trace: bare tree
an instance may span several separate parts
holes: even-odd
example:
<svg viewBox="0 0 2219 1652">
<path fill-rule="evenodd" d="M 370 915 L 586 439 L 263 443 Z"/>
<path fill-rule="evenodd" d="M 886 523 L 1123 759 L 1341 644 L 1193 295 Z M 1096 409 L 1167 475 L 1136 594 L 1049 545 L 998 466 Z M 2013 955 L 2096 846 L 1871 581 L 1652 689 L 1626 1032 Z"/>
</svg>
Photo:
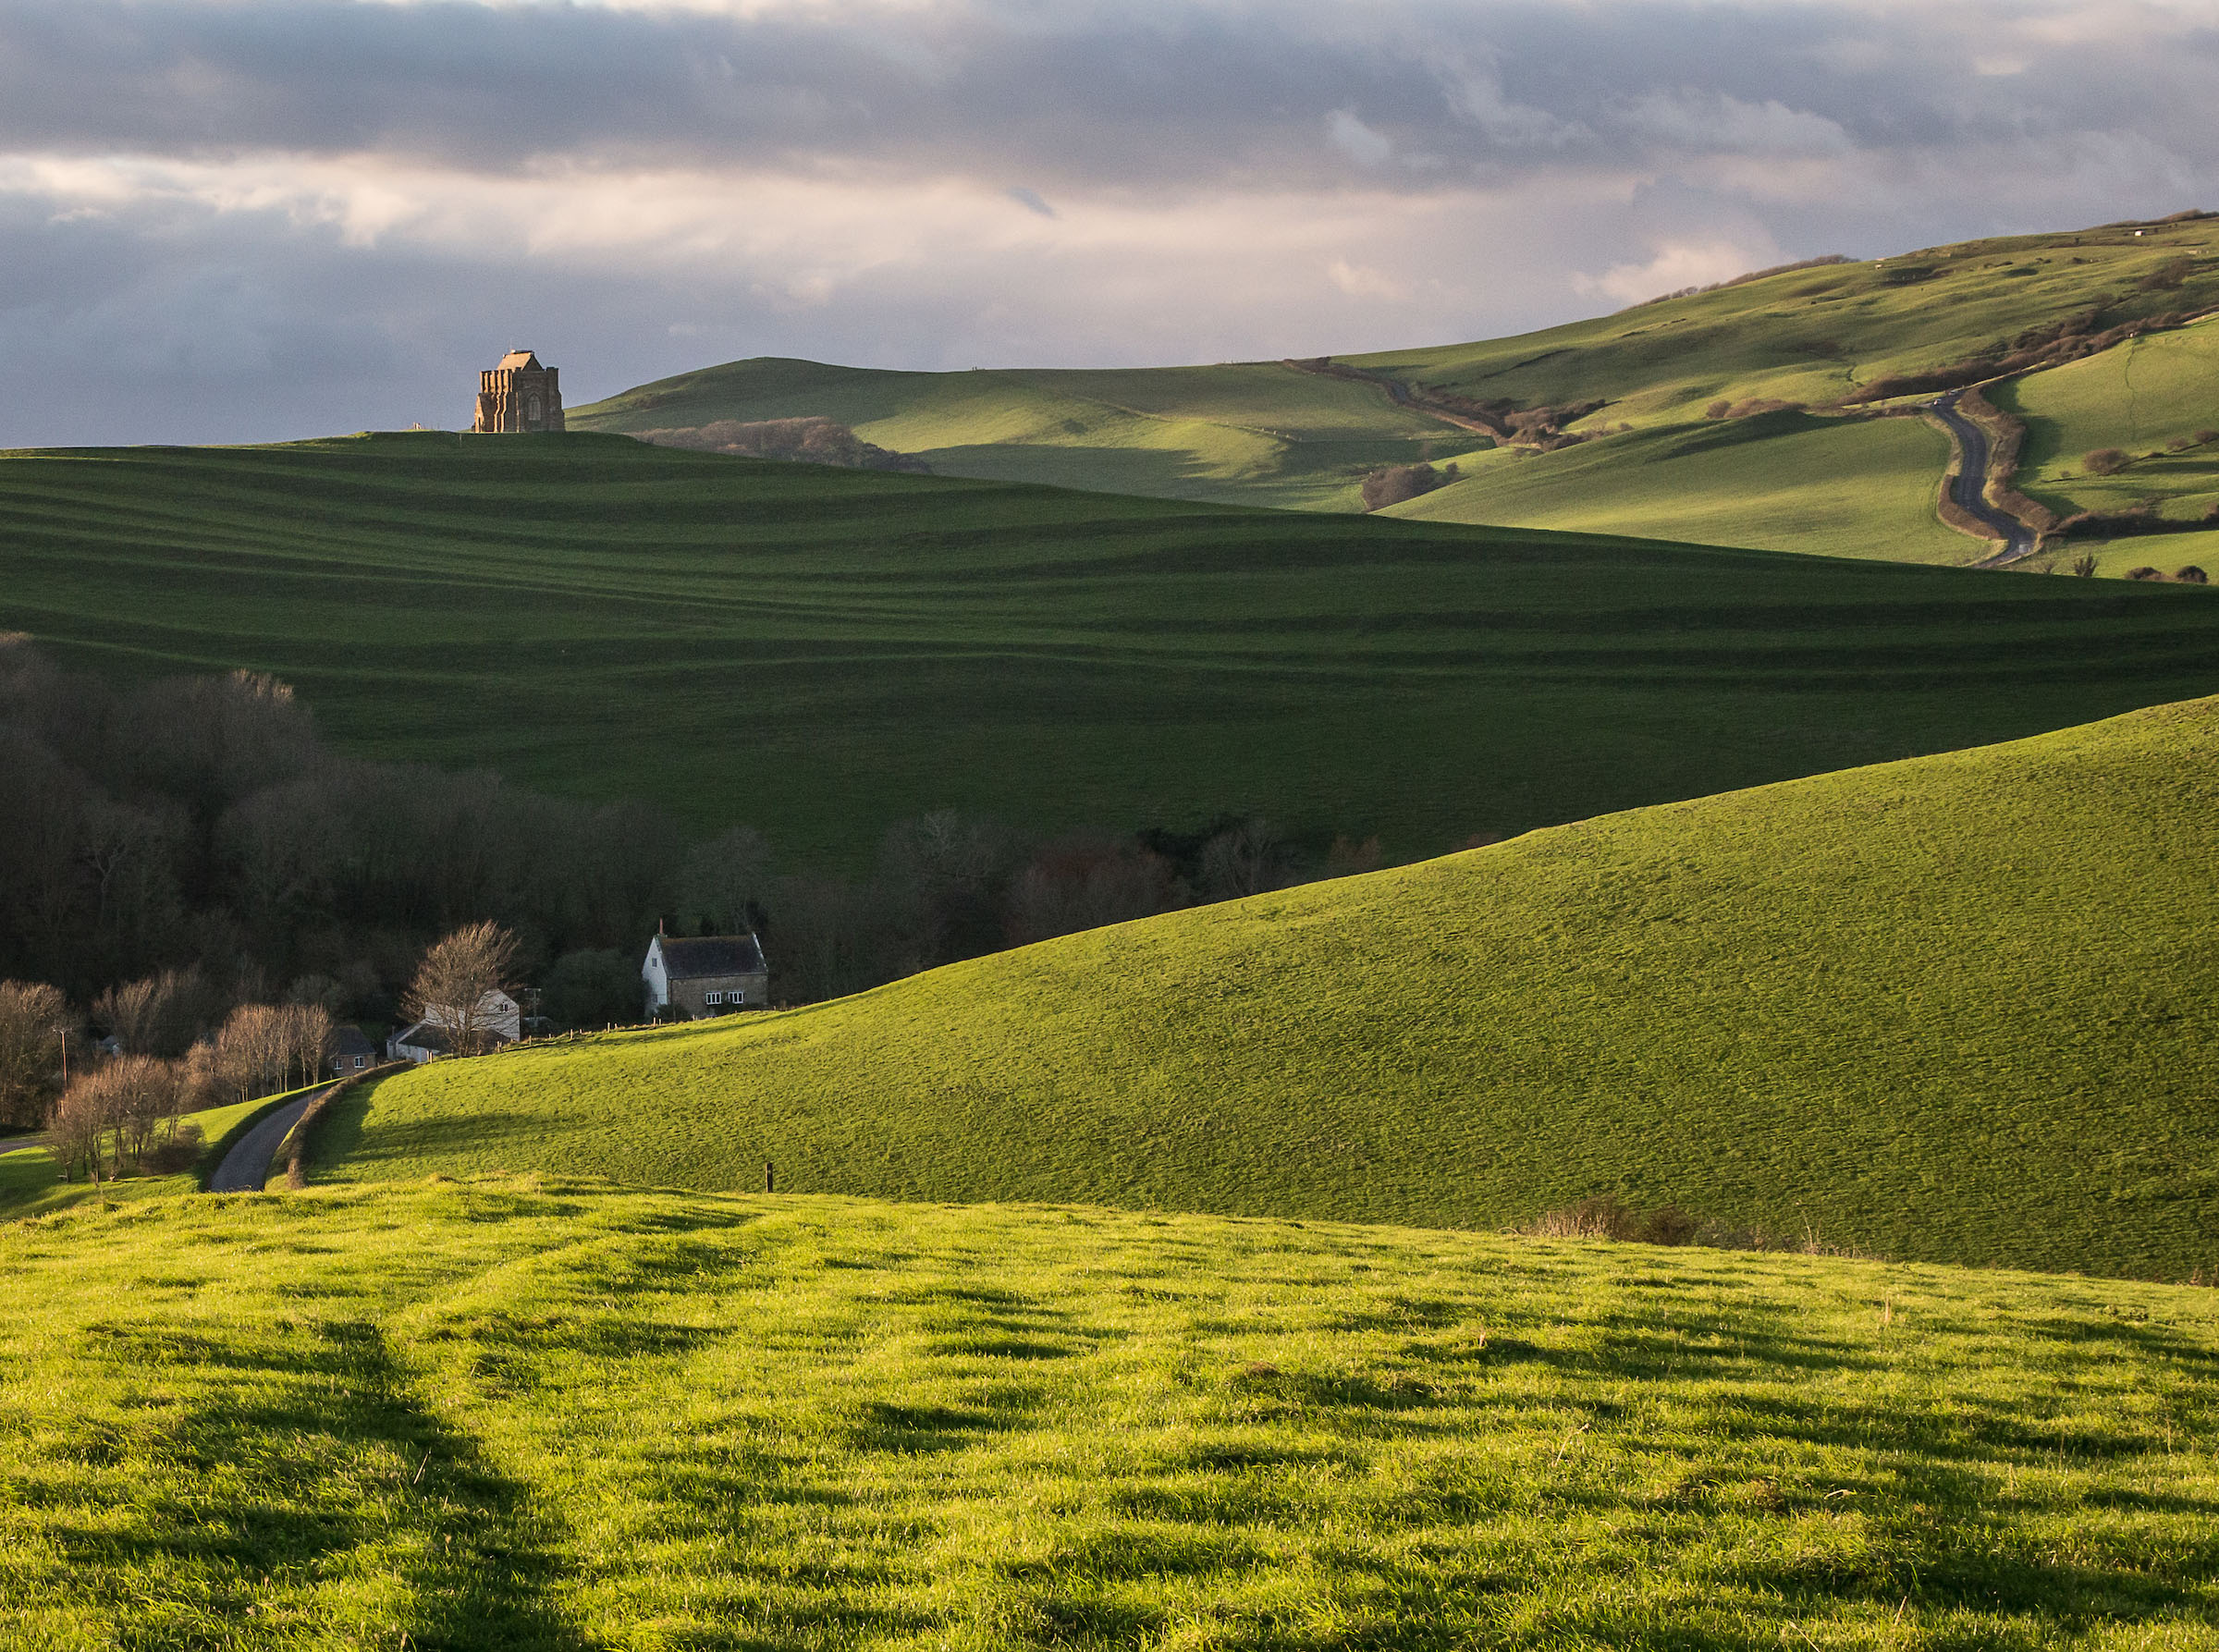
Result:
<svg viewBox="0 0 2219 1652">
<path fill-rule="evenodd" d="M 284 1087 L 312 1083 L 319 1075 L 335 1030 L 331 1014 L 320 1005 L 290 1005 L 278 1011 L 284 1041 Z"/>
<path fill-rule="evenodd" d="M 1011 883 L 1005 901 L 1005 934 L 1010 943 L 1022 944 L 1150 915 L 1179 904 L 1180 893 L 1171 862 L 1134 841 L 1081 833 L 1069 836 L 1046 848 Z"/>
<path fill-rule="evenodd" d="M 495 994 L 505 992 L 512 978 L 518 948 L 517 937 L 497 924 L 482 920 L 453 932 L 428 949 L 402 1002 L 405 1014 L 441 1029 L 452 1051 L 460 1056 L 484 1053 L 497 1039 Z"/>
<path fill-rule="evenodd" d="M 248 1100 L 280 1089 L 290 1049 L 289 1031 L 281 1011 L 266 1004 L 242 1004 L 232 1011 L 215 1040 L 215 1064 L 222 1088 L 237 1101 Z"/>
<path fill-rule="evenodd" d="M 44 1122 L 46 1110 L 57 1088 L 57 1072 L 63 1064 L 65 1043 L 74 1030 L 67 1006 L 60 991 L 48 984 L 0 981 L 0 1123 L 34 1127 Z"/>
<path fill-rule="evenodd" d="M 90 1081 L 79 1081 L 64 1094 L 49 1126 L 50 1151 L 62 1166 L 66 1179 L 73 1180 L 81 1165 L 94 1182 L 102 1181 L 105 1168 L 105 1147 L 112 1119 L 110 1108 L 113 1097 L 105 1086 Z"/>
</svg>

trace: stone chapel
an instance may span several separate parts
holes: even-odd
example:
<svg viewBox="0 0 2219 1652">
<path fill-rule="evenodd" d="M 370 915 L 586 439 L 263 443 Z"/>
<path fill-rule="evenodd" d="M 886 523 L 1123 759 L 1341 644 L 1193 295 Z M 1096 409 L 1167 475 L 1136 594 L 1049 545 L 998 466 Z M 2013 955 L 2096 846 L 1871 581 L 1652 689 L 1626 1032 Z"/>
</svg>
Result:
<svg viewBox="0 0 2219 1652">
<path fill-rule="evenodd" d="M 562 432 L 565 426 L 556 369 L 541 365 L 533 352 L 527 349 L 509 351 L 493 370 L 482 372 L 472 432 L 480 433 Z"/>
</svg>

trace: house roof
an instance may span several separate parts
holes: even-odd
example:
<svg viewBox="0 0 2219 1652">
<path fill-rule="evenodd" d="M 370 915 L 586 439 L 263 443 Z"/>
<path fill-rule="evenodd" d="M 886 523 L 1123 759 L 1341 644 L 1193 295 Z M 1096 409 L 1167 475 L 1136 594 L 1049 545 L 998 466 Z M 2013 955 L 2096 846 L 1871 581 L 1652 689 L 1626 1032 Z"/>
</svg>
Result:
<svg viewBox="0 0 2219 1652">
<path fill-rule="evenodd" d="M 395 1046 L 406 1046 L 429 1050 L 435 1054 L 451 1052 L 453 1047 L 447 1029 L 435 1022 L 420 1021 L 395 1035 L 392 1042 Z M 508 1034 L 496 1028 L 481 1028 L 481 1035 L 490 1044 L 504 1044 L 510 1041 Z"/>
<path fill-rule="evenodd" d="M 539 369 L 541 365 L 532 350 L 510 350 L 497 364 L 497 369 L 519 369 L 523 368 Z"/>
<path fill-rule="evenodd" d="M 426 1049 L 437 1053 L 447 1053 L 450 1048 L 445 1030 L 434 1022 L 418 1022 L 394 1035 L 392 1042 L 394 1047 L 410 1046 Z"/>
<path fill-rule="evenodd" d="M 333 1054 L 341 1056 L 372 1055 L 377 1053 L 375 1045 L 356 1026 L 349 1024 L 337 1028 L 333 1036 Z"/>
<path fill-rule="evenodd" d="M 674 981 L 766 973 L 766 965 L 757 938 L 753 934 L 739 936 L 659 937 L 666 974 Z"/>
</svg>

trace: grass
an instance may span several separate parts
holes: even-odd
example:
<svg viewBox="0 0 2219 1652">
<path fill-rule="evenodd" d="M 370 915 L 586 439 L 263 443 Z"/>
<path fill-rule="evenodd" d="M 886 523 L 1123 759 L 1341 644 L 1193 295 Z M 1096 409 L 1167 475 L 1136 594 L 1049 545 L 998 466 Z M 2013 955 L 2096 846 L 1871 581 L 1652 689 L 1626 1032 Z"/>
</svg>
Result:
<svg viewBox="0 0 2219 1652">
<path fill-rule="evenodd" d="M 179 1125 L 198 1129 L 203 1147 L 195 1169 L 170 1175 L 134 1175 L 104 1184 L 104 1197 L 132 1202 L 169 1197 L 196 1189 L 200 1176 L 215 1166 L 251 1124 L 274 1107 L 302 1094 L 300 1090 L 179 1115 Z M 47 1147 L 41 1144 L 0 1154 L 0 1220 L 52 1213 L 95 1197 L 96 1190 L 87 1181 L 63 1181 L 60 1165 Z"/>
<path fill-rule="evenodd" d="M 297 684 L 342 748 L 367 756 L 496 767 L 516 781 L 572 796 L 655 799 L 698 830 L 754 824 L 800 865 L 865 856 L 889 821 L 951 806 L 1030 827 L 1191 826 L 1229 811 L 1257 811 L 1296 832 L 1380 834 L 1400 856 L 1616 809 L 2033 732 L 2211 691 L 2219 668 L 2219 608 L 2200 593 L 2104 587 L 1510 530 L 1276 512 L 734 459 L 595 436 L 476 440 L 430 434 L 242 449 L 95 450 L 0 457 L 0 620 L 111 673 L 264 668 Z"/>
<path fill-rule="evenodd" d="M 2206 1648 L 2219 1643 L 2219 1314 L 2210 1291 L 1849 1262 L 1046 1207 L 972 1208 L 615 1192 L 571 1181 L 506 1181 L 352 1192 L 183 1199 L 0 1229 L 0 1641 L 45 1647 L 302 1646 L 1176 1648 L 1954 1646 Z"/>
<path fill-rule="evenodd" d="M 1935 512 L 1937 491 L 1951 453 L 1947 436 L 1920 419 L 1847 421 L 1783 410 L 1729 422 L 1652 427 L 1543 454 L 1499 450 L 1471 467 L 1466 479 L 1390 509 L 1406 519 L 1656 534 L 1667 538 L 1851 557 L 1948 564 L 1968 562 L 1981 554 L 1980 543 L 1943 526 Z"/>
<path fill-rule="evenodd" d="M 1747 452 L 1728 452 L 1700 414 L 1713 400 L 1830 403 L 1888 376 L 1933 370 L 2101 304 L 2106 326 L 2151 314 L 2219 308 L 2219 219 L 1970 240 L 1877 262 L 1794 271 L 1513 337 L 1338 358 L 1340 364 L 1410 385 L 1530 407 L 1604 403 L 1571 428 L 1597 432 L 1629 424 L 1640 435 L 1538 461 L 1486 453 L 1490 440 L 1391 400 L 1386 389 L 1268 362 L 1102 373 L 886 373 L 781 360 L 730 362 L 646 385 L 571 414 L 575 427 L 615 430 L 825 413 L 884 446 L 921 453 L 943 472 L 1180 497 L 1353 512 L 1365 471 L 1416 459 L 1456 459 L 1477 477 L 1404 514 L 1911 560 L 1970 562 L 1985 552 L 1936 521 L 1932 505 L 1947 450 L 1938 433 L 1845 422 L 1767 426 Z M 2035 398 L 2072 401 L 2070 458 L 2092 447 L 2132 445 L 2142 423 L 2164 421 L 2150 401 L 2162 361 L 2183 353 L 2174 336 L 2163 336 L 2036 379 Z M 2213 423 L 2208 366 L 2187 365 L 2157 398 L 2202 404 L 2187 428 Z M 2143 292 L 2138 283 L 2185 256 L 2191 269 L 2179 288 Z M 2205 493 L 2219 485 L 2218 454 L 2175 479 Z"/>
<path fill-rule="evenodd" d="M 2206 1004 L 2219 949 L 2219 899 L 2208 865 L 2219 806 L 2209 761 L 2219 700 L 2201 700 L 2004 746 L 1839 774 L 1564 826 L 1447 859 L 1087 933 L 943 969 L 820 1007 L 434 1064 L 336 1107 L 320 1140 L 316 1174 L 356 1182 L 495 1169 L 602 1174 L 629 1183 L 754 1188 L 773 1159 L 781 1188 L 935 1200 L 1039 1200 L 1447 1227 L 1510 1225 L 1596 1193 L 1895 1257 L 2172 1279 L 2219 1273 L 2219 1043 Z"/>
<path fill-rule="evenodd" d="M 1531 407 L 1607 399 L 1591 423 L 1684 424 L 1716 398 L 1828 402 L 1888 376 L 1929 370 L 1967 359 L 1992 342 L 2066 318 L 2103 300 L 2107 325 L 2139 316 L 2219 307 L 2219 217 L 2150 227 L 2138 239 L 2132 226 L 1971 240 L 1888 259 L 1795 271 L 1516 337 L 1344 358 L 1355 365 L 1477 397 L 1507 397 Z M 2141 293 L 2134 284 L 2185 255 L 2194 267 L 2179 289 Z"/>
<path fill-rule="evenodd" d="M 2111 351 L 1999 387 L 1992 399 L 2026 421 L 2029 432 L 2019 474 L 2019 487 L 2063 516 L 2084 510 L 2114 510 L 2150 500 L 2170 520 L 2199 520 L 2219 507 L 2219 444 L 2196 444 L 2196 432 L 2219 430 L 2219 317 L 2173 333 L 2148 337 Z M 2129 465 L 2110 476 L 2090 474 L 2084 461 L 2089 451 L 2116 447 L 2129 456 Z M 2172 538 L 2141 542 L 2151 555 L 2131 559 L 2176 565 Z M 2131 557 L 2138 545 L 2122 540 L 2108 548 Z M 2193 444 L 2176 452 L 2175 443 Z"/>
<path fill-rule="evenodd" d="M 889 373 L 768 357 L 730 363 L 646 385 L 567 415 L 572 429 L 625 432 L 818 414 L 849 424 L 872 443 L 923 456 L 939 474 L 1306 509 L 1356 510 L 1362 473 L 1387 465 L 1457 458 L 1488 446 L 1487 439 L 1396 405 L 1377 388 L 1267 362 L 1146 370 Z"/>
</svg>

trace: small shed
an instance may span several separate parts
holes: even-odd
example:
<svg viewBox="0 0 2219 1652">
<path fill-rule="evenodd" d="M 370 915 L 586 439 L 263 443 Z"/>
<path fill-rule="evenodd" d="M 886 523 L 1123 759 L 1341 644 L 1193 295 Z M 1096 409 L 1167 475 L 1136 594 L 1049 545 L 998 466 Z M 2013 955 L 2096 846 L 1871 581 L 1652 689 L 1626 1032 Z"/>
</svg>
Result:
<svg viewBox="0 0 2219 1652">
<path fill-rule="evenodd" d="M 674 937 L 658 934 L 650 943 L 642 971 L 646 1015 L 652 1020 L 667 1009 L 675 1009 L 690 1020 L 767 1005 L 768 971 L 758 937 L 752 933 L 734 936 Z"/>
</svg>

